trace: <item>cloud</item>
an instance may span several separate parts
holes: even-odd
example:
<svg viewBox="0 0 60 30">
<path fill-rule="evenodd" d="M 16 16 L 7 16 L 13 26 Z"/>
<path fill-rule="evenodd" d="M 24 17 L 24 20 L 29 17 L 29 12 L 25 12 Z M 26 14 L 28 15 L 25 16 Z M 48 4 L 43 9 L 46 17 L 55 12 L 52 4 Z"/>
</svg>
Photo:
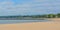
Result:
<svg viewBox="0 0 60 30">
<path fill-rule="evenodd" d="M 10 1 L 3 1 L 5 2 L 0 2 L 0 14 L 3 15 L 15 15 L 24 14 L 28 12 L 31 6 L 29 6 L 31 5 L 26 3 L 22 4 L 16 4 L 15 6 L 15 3 Z"/>
<path fill-rule="evenodd" d="M 32 0 L 27 2 L 27 1 L 20 0 L 23 2 L 19 2 L 16 0 L 18 3 L 14 2 L 16 1 L 8 0 L 4 0 L 0 2 L 0 14 L 3 15 L 27 15 L 38 14 L 51 13 L 58 13 L 60 10 L 60 0 Z"/>
</svg>

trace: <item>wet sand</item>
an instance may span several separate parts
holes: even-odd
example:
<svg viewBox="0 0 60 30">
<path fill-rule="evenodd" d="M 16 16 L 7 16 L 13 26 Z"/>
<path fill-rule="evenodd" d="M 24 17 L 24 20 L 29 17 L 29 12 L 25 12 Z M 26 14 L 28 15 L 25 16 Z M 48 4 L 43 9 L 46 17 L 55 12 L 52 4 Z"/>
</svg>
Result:
<svg viewBox="0 0 60 30">
<path fill-rule="evenodd" d="M 50 20 L 54 22 L 60 22 L 60 18 L 47 18 L 47 20 Z"/>
<path fill-rule="evenodd" d="M 60 30 L 60 22 L 55 22 L 57 21 L 53 22 L 37 22 L 29 23 L 25 23 L 13 24 L 0 24 L 0 30 Z"/>
</svg>

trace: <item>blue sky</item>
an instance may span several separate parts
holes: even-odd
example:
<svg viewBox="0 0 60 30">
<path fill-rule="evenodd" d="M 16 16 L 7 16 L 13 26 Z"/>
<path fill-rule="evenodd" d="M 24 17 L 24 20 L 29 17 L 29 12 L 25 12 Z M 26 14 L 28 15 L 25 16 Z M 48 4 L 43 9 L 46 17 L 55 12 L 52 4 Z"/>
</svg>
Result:
<svg viewBox="0 0 60 30">
<path fill-rule="evenodd" d="M 0 16 L 4 16 L 15 15 L 35 15 L 46 14 L 55 13 L 53 14 L 60 13 L 60 0 L 0 0 Z"/>
</svg>

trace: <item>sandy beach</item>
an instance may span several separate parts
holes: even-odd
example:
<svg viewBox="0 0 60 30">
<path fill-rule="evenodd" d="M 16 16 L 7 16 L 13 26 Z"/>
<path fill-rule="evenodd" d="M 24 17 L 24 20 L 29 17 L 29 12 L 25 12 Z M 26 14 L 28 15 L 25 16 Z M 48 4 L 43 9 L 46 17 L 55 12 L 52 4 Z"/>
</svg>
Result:
<svg viewBox="0 0 60 30">
<path fill-rule="evenodd" d="M 13 24 L 0 24 L 0 30 L 60 30 L 60 22 L 34 22 L 32 23 L 25 23 Z"/>
<path fill-rule="evenodd" d="M 47 18 L 47 20 L 52 20 L 53 21 L 60 22 L 60 18 Z"/>
<path fill-rule="evenodd" d="M 60 30 L 60 18 L 51 18 L 53 19 L 49 19 L 54 21 L 44 22 L 37 22 L 27 23 L 23 23 L 11 24 L 0 24 L 0 30 Z M 59 21 L 58 22 L 58 20 L 59 20 Z"/>
</svg>

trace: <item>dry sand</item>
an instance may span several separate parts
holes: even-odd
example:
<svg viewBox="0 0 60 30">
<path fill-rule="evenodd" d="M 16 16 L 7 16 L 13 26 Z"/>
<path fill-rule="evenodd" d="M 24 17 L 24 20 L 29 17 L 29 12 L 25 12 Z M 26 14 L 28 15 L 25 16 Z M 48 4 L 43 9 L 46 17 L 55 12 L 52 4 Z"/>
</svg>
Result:
<svg viewBox="0 0 60 30">
<path fill-rule="evenodd" d="M 0 30 L 60 30 L 60 22 L 60 18 L 56 18 L 54 19 L 49 19 L 54 21 L 49 22 L 37 22 L 29 23 L 25 23 L 13 24 L 0 24 Z M 59 21 L 57 21 L 58 19 Z"/>
<path fill-rule="evenodd" d="M 14 24 L 0 24 L 0 30 L 60 30 L 60 22 L 34 22 L 32 23 L 26 23 Z"/>
</svg>

